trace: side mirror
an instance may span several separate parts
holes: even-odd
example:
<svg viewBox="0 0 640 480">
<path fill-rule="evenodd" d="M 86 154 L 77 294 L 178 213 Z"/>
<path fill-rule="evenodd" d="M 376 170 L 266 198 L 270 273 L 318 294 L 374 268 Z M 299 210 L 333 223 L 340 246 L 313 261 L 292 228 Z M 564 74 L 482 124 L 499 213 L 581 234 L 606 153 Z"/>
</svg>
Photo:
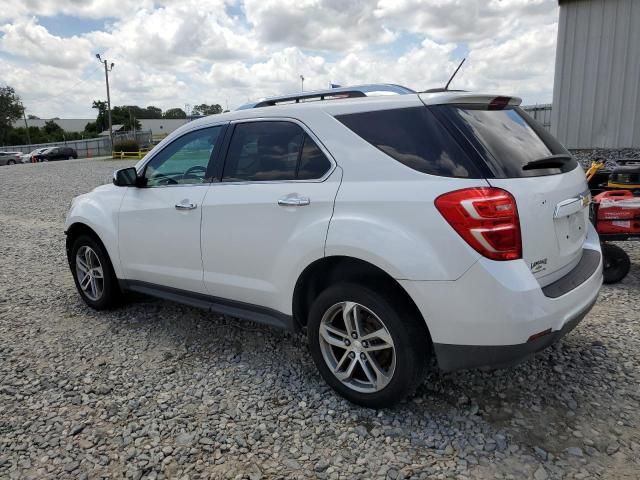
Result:
<svg viewBox="0 0 640 480">
<path fill-rule="evenodd" d="M 115 171 L 113 175 L 113 184 L 117 186 L 125 187 L 134 186 L 139 186 L 139 181 L 135 167 L 129 167 Z"/>
</svg>

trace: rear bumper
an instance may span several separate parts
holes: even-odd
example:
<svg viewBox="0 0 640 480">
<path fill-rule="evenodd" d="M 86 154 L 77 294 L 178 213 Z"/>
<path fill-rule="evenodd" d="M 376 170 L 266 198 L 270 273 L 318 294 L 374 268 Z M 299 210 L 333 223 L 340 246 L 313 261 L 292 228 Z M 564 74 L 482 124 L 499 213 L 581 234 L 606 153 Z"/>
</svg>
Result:
<svg viewBox="0 0 640 480">
<path fill-rule="evenodd" d="M 560 330 L 553 331 L 525 343 L 513 345 L 486 346 L 480 345 L 456 345 L 435 343 L 434 348 L 440 369 L 447 371 L 482 367 L 501 368 L 515 365 L 523 361 L 554 343 L 575 328 L 591 309 L 595 303 L 595 301 L 565 324 Z"/>
<path fill-rule="evenodd" d="M 590 225 L 582 260 L 572 271 L 552 284 L 542 288 L 524 261 L 497 262 L 481 258 L 462 277 L 452 282 L 398 280 L 415 302 L 429 328 L 439 366 L 444 370 L 489 366 L 496 367 L 517 363 L 554 342 L 573 329 L 589 311 L 597 299 L 602 283 L 602 258 L 598 237 Z"/>
</svg>

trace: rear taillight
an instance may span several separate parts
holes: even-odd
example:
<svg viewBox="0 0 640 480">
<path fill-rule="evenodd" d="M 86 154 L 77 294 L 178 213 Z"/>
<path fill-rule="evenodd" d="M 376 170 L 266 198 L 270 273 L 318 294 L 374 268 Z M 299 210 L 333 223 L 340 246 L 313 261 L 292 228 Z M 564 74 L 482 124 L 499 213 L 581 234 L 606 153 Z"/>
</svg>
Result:
<svg viewBox="0 0 640 480">
<path fill-rule="evenodd" d="M 479 187 L 459 190 L 444 194 L 435 200 L 435 206 L 447 221 L 464 240 L 473 248 L 486 257 L 495 260 L 512 260 L 521 258 L 522 252 L 521 234 L 518 214 L 515 200 L 509 192 L 496 188 Z"/>
</svg>

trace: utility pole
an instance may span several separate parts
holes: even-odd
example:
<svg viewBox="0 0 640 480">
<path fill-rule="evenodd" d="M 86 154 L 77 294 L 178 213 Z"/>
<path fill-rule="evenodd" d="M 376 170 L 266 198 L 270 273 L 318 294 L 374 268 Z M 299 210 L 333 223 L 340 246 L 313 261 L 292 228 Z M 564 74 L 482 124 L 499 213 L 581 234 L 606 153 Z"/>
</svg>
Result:
<svg viewBox="0 0 640 480">
<path fill-rule="evenodd" d="M 30 146 L 31 142 L 30 135 L 27 120 L 26 115 L 26 111 L 23 104 L 21 103 L 22 108 L 23 112 L 23 117 L 25 125 L 25 127 L 28 143 Z"/>
<path fill-rule="evenodd" d="M 303 75 L 300 75 L 301 83 L 301 92 L 305 91 L 304 90 L 304 81 L 305 79 Z"/>
<path fill-rule="evenodd" d="M 101 54 L 96 54 L 96 58 L 102 63 L 104 64 L 105 77 L 107 94 L 108 117 L 109 133 L 110 144 L 110 148 L 113 149 L 113 141 L 112 122 L 110 102 L 110 96 L 109 81 L 108 72 L 112 71 L 114 65 L 113 61 L 108 67 L 108 63 L 106 59 L 103 60 L 100 55 Z"/>
</svg>

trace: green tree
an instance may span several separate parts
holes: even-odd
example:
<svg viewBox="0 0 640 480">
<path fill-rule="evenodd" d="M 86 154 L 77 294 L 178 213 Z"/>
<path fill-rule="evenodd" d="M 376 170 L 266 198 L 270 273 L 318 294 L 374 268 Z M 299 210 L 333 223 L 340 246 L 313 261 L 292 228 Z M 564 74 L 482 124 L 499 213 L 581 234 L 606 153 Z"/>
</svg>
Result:
<svg viewBox="0 0 640 480">
<path fill-rule="evenodd" d="M 98 110 L 97 119 L 96 117 L 96 122 L 98 133 L 102 132 L 108 128 L 107 107 L 107 102 L 103 101 L 94 100 L 92 103 L 92 108 Z"/>
<path fill-rule="evenodd" d="M 7 85 L 0 87 L 0 142 L 4 143 L 7 139 L 8 133 L 13 129 L 12 124 L 21 117 L 23 113 L 23 109 L 20 98 L 12 87 Z"/>
<path fill-rule="evenodd" d="M 162 111 L 160 108 L 153 106 L 147 106 L 145 110 L 146 110 L 148 116 L 142 117 L 138 117 L 141 118 L 158 119 L 162 118 Z"/>
<path fill-rule="evenodd" d="M 166 110 L 164 114 L 164 118 L 171 119 L 182 119 L 186 118 L 186 114 L 183 109 L 177 108 L 173 108 Z"/>
<path fill-rule="evenodd" d="M 219 114 L 223 112 L 221 105 L 217 104 L 210 104 L 212 105 L 205 104 L 201 104 L 193 107 L 192 114 L 197 115 L 208 115 Z"/>
<path fill-rule="evenodd" d="M 98 132 L 97 123 L 95 122 L 89 122 L 85 125 L 84 130 L 84 134 L 87 136 L 92 136 L 96 135 L 101 132 L 99 130 Z"/>
<path fill-rule="evenodd" d="M 134 125 L 136 130 L 140 129 L 141 125 L 139 121 L 136 118 L 136 112 L 138 112 L 142 109 L 136 106 L 115 106 L 112 110 L 112 121 L 113 125 L 124 125 L 124 130 L 132 130 Z"/>
<path fill-rule="evenodd" d="M 51 120 L 45 122 L 45 124 L 43 128 L 44 132 L 50 135 L 54 135 L 64 131 L 55 121 Z"/>
</svg>

